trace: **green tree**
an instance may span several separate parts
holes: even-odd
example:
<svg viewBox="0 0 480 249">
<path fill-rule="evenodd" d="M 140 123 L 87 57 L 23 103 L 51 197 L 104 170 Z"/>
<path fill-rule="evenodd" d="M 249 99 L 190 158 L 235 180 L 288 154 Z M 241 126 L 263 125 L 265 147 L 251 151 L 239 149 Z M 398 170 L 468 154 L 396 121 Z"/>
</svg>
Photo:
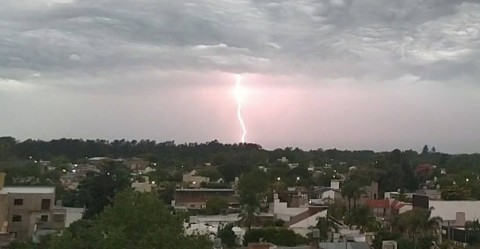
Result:
<svg viewBox="0 0 480 249">
<path fill-rule="evenodd" d="M 427 155 L 429 153 L 429 149 L 428 145 L 425 145 L 422 150 L 422 154 L 421 152 L 422 155 Z"/>
<path fill-rule="evenodd" d="M 85 216 L 88 218 L 93 216 L 103 211 L 104 207 L 111 204 L 115 194 L 124 190 L 130 188 L 130 175 L 124 165 L 111 162 L 107 162 L 102 167 L 100 173 L 93 173 L 80 183 L 76 196 L 86 207 L 86 212 Z"/>
<path fill-rule="evenodd" d="M 327 241 L 329 237 L 329 234 L 334 234 L 332 233 L 338 232 L 339 229 L 335 222 L 327 215 L 327 217 L 320 217 L 317 221 L 317 223 L 315 227 L 319 229 L 320 233 L 320 241 Z"/>
<path fill-rule="evenodd" d="M 235 248 L 236 244 L 236 236 L 232 229 L 233 227 L 233 225 L 232 224 L 228 224 L 223 227 L 219 229 L 217 236 L 222 240 L 222 244 L 226 246 L 228 248 Z"/>
<path fill-rule="evenodd" d="M 254 229 L 250 230 L 245 233 L 244 239 L 244 243 L 246 246 L 250 242 L 258 242 L 262 239 L 264 241 L 270 242 L 276 245 L 281 246 L 295 246 L 300 244 L 304 244 L 307 242 L 305 237 L 303 237 L 297 234 L 292 230 L 285 228 L 281 228 L 275 227 L 277 228 L 268 227 L 270 228 Z"/>
<path fill-rule="evenodd" d="M 470 190 L 462 186 L 460 186 L 455 184 L 453 185 L 452 185 L 443 189 L 441 193 L 442 199 L 447 200 L 465 200 L 469 199 L 470 195 Z"/>
<path fill-rule="evenodd" d="M 467 242 L 471 245 L 476 245 L 480 244 L 480 223 L 478 219 L 477 219 L 473 221 L 469 221 L 466 223 L 467 237 Z"/>
<path fill-rule="evenodd" d="M 208 199 L 206 203 L 206 213 L 210 215 L 217 215 L 219 214 L 227 209 L 228 209 L 229 204 L 225 199 L 218 197 L 213 197 L 209 199 Z"/>
<path fill-rule="evenodd" d="M 414 245 L 416 245 L 420 238 L 428 236 L 434 236 L 438 233 L 442 219 L 439 217 L 431 217 L 432 209 L 414 209 L 396 217 L 393 222 L 392 225 L 401 232 L 405 236 L 413 241 Z"/>
<path fill-rule="evenodd" d="M 258 211 L 258 207 L 254 205 L 246 204 L 244 204 L 241 212 L 239 215 L 240 218 L 244 225 L 247 229 L 247 231 L 250 230 L 255 221 L 256 216 L 259 212 Z"/>
<path fill-rule="evenodd" d="M 267 177 L 266 173 L 260 170 L 253 170 L 248 173 L 244 174 L 240 177 L 238 185 L 238 189 L 240 200 L 242 204 L 248 204 L 252 206 L 259 206 L 261 199 L 263 199 L 268 186 L 268 182 L 266 181 Z"/>
<path fill-rule="evenodd" d="M 381 225 L 375 218 L 372 214 L 370 210 L 367 206 L 362 206 L 353 209 L 350 216 L 349 217 L 350 223 L 356 225 L 358 229 L 362 232 L 374 232 L 378 231 Z"/>
<path fill-rule="evenodd" d="M 108 207 L 91 221 L 83 221 L 69 228 L 59 236 L 53 239 L 49 249 L 62 249 L 66 248 L 75 249 L 112 249 L 116 248 L 135 249 L 139 248 L 146 249 L 172 248 L 173 249 L 210 249 L 212 244 L 204 237 L 194 237 L 184 235 L 182 218 L 174 215 L 166 208 L 156 195 L 149 193 L 127 192 L 118 193 L 114 200 L 113 205 Z"/>
<path fill-rule="evenodd" d="M 353 200 L 353 204 L 354 209 L 356 206 L 356 202 L 361 196 L 364 192 L 359 183 L 355 181 L 351 180 L 345 182 L 341 189 L 341 193 L 342 197 L 347 198 L 348 204 L 348 211 L 350 212 L 352 208 L 351 201 Z"/>
</svg>

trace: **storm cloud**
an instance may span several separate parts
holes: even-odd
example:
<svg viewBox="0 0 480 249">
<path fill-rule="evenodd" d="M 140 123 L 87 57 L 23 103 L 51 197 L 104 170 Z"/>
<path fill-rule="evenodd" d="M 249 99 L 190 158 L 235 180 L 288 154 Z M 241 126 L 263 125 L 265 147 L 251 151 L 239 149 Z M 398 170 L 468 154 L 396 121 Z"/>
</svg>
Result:
<svg viewBox="0 0 480 249">
<path fill-rule="evenodd" d="M 151 138 L 159 140 L 202 141 L 217 139 L 227 142 L 238 141 L 238 127 L 234 114 L 235 107 L 230 93 L 234 74 L 245 73 L 245 83 L 251 92 L 245 111 L 251 141 L 271 147 L 281 146 L 359 148 L 366 149 L 419 148 L 427 143 L 450 152 L 478 152 L 480 119 L 475 113 L 480 109 L 480 91 L 478 81 L 480 74 L 480 4 L 475 1 L 447 0 L 299 0 L 295 1 L 279 0 L 57 0 L 9 0 L 0 2 L 0 114 L 3 118 L 0 133 L 24 139 L 29 137 L 46 139 L 59 137 L 110 138 Z"/>
</svg>

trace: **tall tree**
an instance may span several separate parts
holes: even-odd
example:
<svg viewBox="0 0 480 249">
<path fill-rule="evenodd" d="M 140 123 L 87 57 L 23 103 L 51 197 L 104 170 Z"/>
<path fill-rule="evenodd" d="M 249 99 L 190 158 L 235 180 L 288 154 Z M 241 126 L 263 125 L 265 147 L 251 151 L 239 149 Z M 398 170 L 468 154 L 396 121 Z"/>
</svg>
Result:
<svg viewBox="0 0 480 249">
<path fill-rule="evenodd" d="M 427 155 L 429 153 L 429 149 L 428 145 L 424 145 L 423 150 L 422 148 L 422 153 L 420 154 L 424 155 Z"/>
<path fill-rule="evenodd" d="M 328 214 L 326 217 L 320 217 L 317 221 L 317 223 L 315 227 L 319 229 L 320 235 L 320 240 L 323 241 L 328 241 L 330 234 L 332 234 L 336 232 L 338 232 L 339 228 L 333 220 Z"/>
<path fill-rule="evenodd" d="M 412 239 L 415 245 L 419 235 L 423 236 L 436 235 L 439 231 L 441 225 L 442 219 L 439 217 L 433 217 L 431 216 L 433 208 L 429 209 L 414 209 L 405 213 L 401 214 L 393 221 L 392 225 L 406 236 Z"/>
<path fill-rule="evenodd" d="M 89 218 L 103 211 L 104 207 L 111 204 L 116 193 L 120 192 L 130 187 L 130 176 L 127 169 L 124 165 L 112 162 L 106 162 L 101 168 L 101 173 L 92 173 L 84 180 L 80 184 L 76 193 L 76 196 L 86 208 L 86 217 Z"/>
<path fill-rule="evenodd" d="M 93 220 L 88 222 L 82 221 L 82 224 L 66 230 L 61 236 L 54 238 L 49 249 L 62 249 L 66 248 L 75 249 L 113 249 L 117 248 L 134 249 L 140 248 L 145 249 L 157 249 L 161 248 L 182 249 L 211 249 L 211 244 L 205 237 L 193 237 L 184 235 L 182 218 L 174 215 L 170 212 L 154 194 L 149 193 L 127 192 L 123 192 L 118 194 L 115 198 L 113 206 L 107 208 Z"/>
<path fill-rule="evenodd" d="M 351 180 L 349 180 L 344 182 L 344 184 L 341 189 L 341 193 L 342 197 L 347 198 L 348 204 L 348 209 L 349 213 L 352 209 L 352 206 L 351 203 L 353 199 L 354 207 L 356 207 L 356 202 L 361 196 L 364 191 L 361 187 L 362 187 L 358 182 Z"/>
<path fill-rule="evenodd" d="M 254 205 L 248 204 L 244 204 L 242 208 L 242 210 L 239 216 L 244 225 L 247 229 L 247 231 L 250 230 L 255 221 L 255 218 L 258 213 L 258 207 Z"/>
</svg>

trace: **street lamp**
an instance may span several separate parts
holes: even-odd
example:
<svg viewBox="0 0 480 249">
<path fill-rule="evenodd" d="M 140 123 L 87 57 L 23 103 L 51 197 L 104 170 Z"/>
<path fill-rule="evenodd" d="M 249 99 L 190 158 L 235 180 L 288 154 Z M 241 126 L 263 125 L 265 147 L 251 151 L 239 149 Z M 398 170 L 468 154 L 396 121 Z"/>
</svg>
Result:
<svg viewBox="0 0 480 249">
<path fill-rule="evenodd" d="M 299 181 L 300 179 L 300 177 L 297 177 L 296 180 Z"/>
<path fill-rule="evenodd" d="M 280 181 L 282 179 L 279 177 L 277 177 L 277 180 Z"/>
</svg>

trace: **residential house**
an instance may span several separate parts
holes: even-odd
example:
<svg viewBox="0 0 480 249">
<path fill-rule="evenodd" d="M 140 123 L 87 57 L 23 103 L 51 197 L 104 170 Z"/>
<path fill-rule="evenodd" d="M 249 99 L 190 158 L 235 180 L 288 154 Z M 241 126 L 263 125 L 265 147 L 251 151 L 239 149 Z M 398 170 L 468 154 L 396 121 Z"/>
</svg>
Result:
<svg viewBox="0 0 480 249">
<path fill-rule="evenodd" d="M 289 207 L 287 202 L 281 202 L 279 198 L 277 192 L 276 194 L 275 192 L 273 201 L 269 206 L 269 213 L 273 214 L 278 219 L 285 220 L 283 221 L 289 222 L 291 218 L 292 217 L 296 216 L 308 210 L 308 203 L 298 207 Z"/>
<path fill-rule="evenodd" d="M 370 209 L 375 217 L 378 221 L 385 222 L 383 225 L 389 224 L 393 215 L 397 215 L 408 211 L 412 209 L 412 205 L 393 199 L 370 199 L 365 203 Z"/>
<path fill-rule="evenodd" d="M 315 193 L 317 193 L 317 198 L 322 200 L 326 202 L 327 203 L 332 203 L 342 198 L 341 195 L 340 183 L 341 181 L 336 179 L 332 179 L 330 185 L 330 187 L 326 187 L 320 188 L 315 190 Z"/>
<path fill-rule="evenodd" d="M 125 164 L 126 164 L 128 168 L 134 172 L 137 172 L 145 170 L 149 165 L 150 163 L 147 161 L 140 158 L 134 158 L 136 157 L 129 159 L 125 160 Z"/>
<path fill-rule="evenodd" d="M 234 207 L 239 205 L 239 199 L 234 189 L 216 189 L 198 188 L 196 189 L 176 189 L 174 195 L 174 199 L 172 202 L 172 206 L 176 208 L 194 209 L 201 209 L 206 208 L 206 203 L 210 198 L 215 197 L 219 197 L 226 200 L 230 206 Z"/>
<path fill-rule="evenodd" d="M 189 173 L 183 174 L 183 184 L 188 188 L 201 188 L 201 184 L 204 183 L 208 183 L 210 182 L 210 178 L 209 177 L 197 176 L 196 173 L 197 173 L 194 169 L 193 171 Z"/>
<path fill-rule="evenodd" d="M 372 180 L 371 185 L 363 187 L 364 193 L 365 191 L 363 198 L 372 199 L 378 199 L 379 195 L 379 187 L 378 182 L 373 181 Z"/>
<path fill-rule="evenodd" d="M 131 185 L 131 187 L 135 190 L 133 191 L 142 192 L 152 192 L 152 188 L 153 190 L 156 186 L 156 185 L 155 181 L 150 181 L 148 176 L 144 176 L 140 178 L 142 179 L 140 180 L 135 180 Z"/>
<path fill-rule="evenodd" d="M 415 169 L 415 173 L 417 176 L 425 178 L 426 177 L 430 176 L 436 168 L 437 166 L 429 164 L 419 164 Z"/>
</svg>

